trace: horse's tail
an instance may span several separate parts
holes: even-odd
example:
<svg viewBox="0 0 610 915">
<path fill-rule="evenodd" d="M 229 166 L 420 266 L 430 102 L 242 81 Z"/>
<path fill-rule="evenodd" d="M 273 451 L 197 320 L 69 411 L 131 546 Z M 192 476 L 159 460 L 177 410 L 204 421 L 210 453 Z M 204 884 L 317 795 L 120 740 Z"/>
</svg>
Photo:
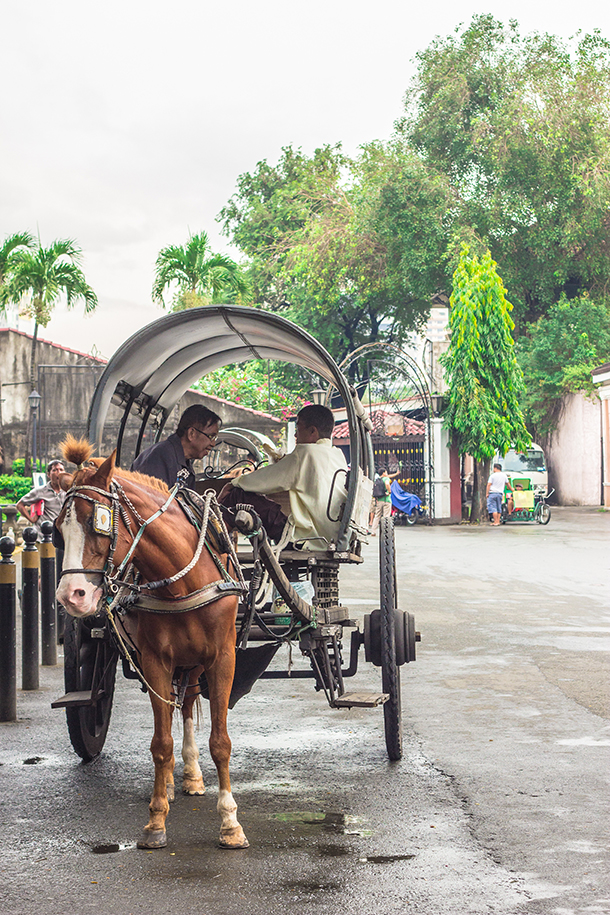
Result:
<svg viewBox="0 0 610 915">
<path fill-rule="evenodd" d="M 88 461 L 93 453 L 94 447 L 85 438 L 77 439 L 70 434 L 67 434 L 64 440 L 60 445 L 60 449 L 63 456 L 66 461 L 76 464 L 78 467 Z"/>
</svg>

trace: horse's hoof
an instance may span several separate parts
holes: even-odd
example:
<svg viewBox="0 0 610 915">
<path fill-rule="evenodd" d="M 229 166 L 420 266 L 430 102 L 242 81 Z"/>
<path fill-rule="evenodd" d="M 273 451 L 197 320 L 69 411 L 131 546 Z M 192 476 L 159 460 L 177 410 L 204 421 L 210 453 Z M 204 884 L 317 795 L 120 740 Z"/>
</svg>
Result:
<svg viewBox="0 0 610 915">
<path fill-rule="evenodd" d="M 221 832 L 219 840 L 219 848 L 234 850 L 241 849 L 249 848 L 249 843 L 240 826 L 226 832 Z"/>
<path fill-rule="evenodd" d="M 172 784 L 167 784 L 166 789 L 168 802 L 172 803 L 175 799 L 175 786 Z"/>
<path fill-rule="evenodd" d="M 185 795 L 194 796 L 201 796 L 205 794 L 205 787 L 202 780 L 183 780 L 182 787 L 182 791 Z"/>
<path fill-rule="evenodd" d="M 140 849 L 153 849 L 166 847 L 167 843 L 166 834 L 166 830 L 160 830 L 150 831 L 144 830 L 143 838 L 137 842 L 137 847 Z"/>
</svg>

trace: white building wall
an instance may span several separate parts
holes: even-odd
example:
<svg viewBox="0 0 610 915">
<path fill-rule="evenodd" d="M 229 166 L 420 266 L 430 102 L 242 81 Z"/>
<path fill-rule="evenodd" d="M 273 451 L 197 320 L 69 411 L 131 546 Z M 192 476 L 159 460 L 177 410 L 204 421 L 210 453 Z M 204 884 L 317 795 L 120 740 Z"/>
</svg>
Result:
<svg viewBox="0 0 610 915">
<path fill-rule="evenodd" d="M 581 393 L 566 395 L 562 413 L 557 430 L 553 433 L 545 450 L 549 467 L 550 485 L 555 487 L 557 492 L 556 497 L 559 504 L 568 505 L 600 505 L 601 491 L 601 425 L 600 402 L 598 397 L 591 398 Z"/>
</svg>

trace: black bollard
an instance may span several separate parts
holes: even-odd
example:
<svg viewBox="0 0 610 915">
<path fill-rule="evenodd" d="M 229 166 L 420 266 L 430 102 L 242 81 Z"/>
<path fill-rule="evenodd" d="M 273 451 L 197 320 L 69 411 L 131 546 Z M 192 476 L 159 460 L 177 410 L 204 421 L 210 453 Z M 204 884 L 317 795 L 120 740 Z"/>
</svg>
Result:
<svg viewBox="0 0 610 915">
<path fill-rule="evenodd" d="M 22 555 L 22 690 L 31 690 L 39 688 L 39 556 L 36 544 L 38 533 L 35 528 L 29 527 L 24 530 L 23 535 L 25 546 Z"/>
<path fill-rule="evenodd" d="M 38 546 L 40 557 L 40 603 L 41 625 L 41 664 L 53 666 L 57 664 L 57 645 L 56 638 L 57 620 L 55 594 L 55 549 L 52 542 L 53 524 L 45 520 L 41 525 L 43 540 Z"/>
<path fill-rule="evenodd" d="M 1 537 L 0 542 L 0 550 L 2 557 L 0 564 L 0 721 L 15 721 L 17 716 L 16 707 L 16 566 L 12 556 L 15 546 L 14 541 L 9 537 Z"/>
</svg>

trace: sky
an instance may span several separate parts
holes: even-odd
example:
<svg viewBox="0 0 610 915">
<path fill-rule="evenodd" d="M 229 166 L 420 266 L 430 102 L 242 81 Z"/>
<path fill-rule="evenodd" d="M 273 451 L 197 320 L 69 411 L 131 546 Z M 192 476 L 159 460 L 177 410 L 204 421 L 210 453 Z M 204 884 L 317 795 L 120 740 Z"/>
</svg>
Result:
<svg viewBox="0 0 610 915">
<path fill-rule="evenodd" d="M 292 144 L 310 155 L 316 147 L 341 141 L 347 154 L 355 154 L 362 143 L 390 138 L 415 66 L 415 55 L 437 35 L 447 35 L 478 13 L 490 13 L 502 21 L 517 19 L 522 32 L 549 31 L 564 38 L 597 28 L 610 37 L 610 7 L 598 0 L 514 0 L 510 3 L 459 0 L 412 4 L 395 0 L 310 0 L 296 5 L 280 0 L 218 2 L 177 0 L 170 4 L 152 0 L 59 0 L 1 1 L 0 77 L 3 88 L 0 121 L 0 239 L 24 229 L 39 235 L 43 246 L 58 238 L 73 238 L 84 252 L 83 269 L 100 302 L 95 314 L 85 317 L 80 303 L 71 312 L 61 303 L 40 337 L 78 350 L 110 357 L 125 339 L 164 313 L 150 298 L 156 257 L 163 246 L 186 243 L 190 233 L 208 231 L 213 249 L 235 255 L 215 218 L 236 189 L 237 177 L 265 159 L 275 164 L 283 146 Z M 18 318 L 19 329 L 31 332 L 31 322 Z"/>
</svg>

